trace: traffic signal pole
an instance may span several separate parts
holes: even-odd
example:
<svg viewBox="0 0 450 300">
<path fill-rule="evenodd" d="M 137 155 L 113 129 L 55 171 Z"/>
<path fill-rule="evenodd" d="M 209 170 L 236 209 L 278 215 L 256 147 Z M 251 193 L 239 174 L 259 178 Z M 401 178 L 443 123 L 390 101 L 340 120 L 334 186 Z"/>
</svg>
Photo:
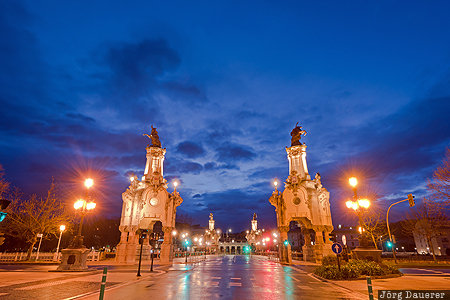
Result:
<svg viewBox="0 0 450 300">
<path fill-rule="evenodd" d="M 397 261 L 395 251 L 395 243 L 392 239 L 392 238 L 389 225 L 389 215 L 390 209 L 395 205 L 406 201 L 410 201 L 409 202 L 410 207 L 413 207 L 415 204 L 414 197 L 412 194 L 408 194 L 408 198 L 406 199 L 401 200 L 390 205 L 387 211 L 386 219 L 387 227 L 389 238 L 393 245 L 392 247 L 393 255 L 395 263 L 397 263 Z"/>
</svg>

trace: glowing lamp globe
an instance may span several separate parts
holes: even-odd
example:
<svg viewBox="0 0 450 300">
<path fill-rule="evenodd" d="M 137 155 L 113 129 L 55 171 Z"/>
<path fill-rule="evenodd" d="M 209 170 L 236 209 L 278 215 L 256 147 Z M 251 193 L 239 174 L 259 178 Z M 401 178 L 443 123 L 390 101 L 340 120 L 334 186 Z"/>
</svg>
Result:
<svg viewBox="0 0 450 300">
<path fill-rule="evenodd" d="M 84 182 L 85 187 L 89 189 L 90 188 L 94 185 L 94 180 L 91 178 L 87 178 Z"/>
<path fill-rule="evenodd" d="M 355 177 L 350 177 L 349 180 L 349 184 L 354 188 L 357 186 L 358 182 L 357 178 Z"/>
</svg>

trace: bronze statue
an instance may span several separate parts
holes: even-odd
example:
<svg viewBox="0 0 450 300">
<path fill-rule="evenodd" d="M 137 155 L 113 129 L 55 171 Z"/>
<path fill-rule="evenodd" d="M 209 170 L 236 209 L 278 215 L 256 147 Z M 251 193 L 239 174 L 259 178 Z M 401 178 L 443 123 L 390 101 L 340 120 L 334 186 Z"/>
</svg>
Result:
<svg viewBox="0 0 450 300">
<path fill-rule="evenodd" d="M 298 126 L 298 122 L 297 121 L 296 126 L 291 132 L 291 146 L 302 145 L 301 141 L 300 143 L 301 135 L 306 135 L 306 131 L 301 129 L 302 127 L 303 126 Z"/>
<path fill-rule="evenodd" d="M 152 142 L 150 146 L 153 147 L 157 147 L 161 148 L 161 142 L 160 142 L 157 130 L 151 125 L 151 135 L 145 134 L 142 135 L 146 136 L 151 139 L 151 143 Z"/>
<path fill-rule="evenodd" d="M 258 219 L 257 218 L 256 212 L 255 214 L 254 212 L 253 219 L 254 220 Z"/>
<path fill-rule="evenodd" d="M 211 212 L 209 216 L 210 220 L 213 220 L 213 214 Z"/>
</svg>

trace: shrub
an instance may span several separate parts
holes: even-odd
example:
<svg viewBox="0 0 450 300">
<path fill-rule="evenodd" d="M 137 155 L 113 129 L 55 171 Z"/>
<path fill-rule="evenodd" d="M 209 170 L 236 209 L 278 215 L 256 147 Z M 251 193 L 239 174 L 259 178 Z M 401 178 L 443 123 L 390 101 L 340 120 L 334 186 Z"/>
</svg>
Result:
<svg viewBox="0 0 450 300">
<path fill-rule="evenodd" d="M 333 279 L 337 280 L 339 279 L 343 279 L 343 276 L 341 272 L 339 272 L 338 267 L 333 265 L 329 265 L 327 266 L 320 266 L 315 269 L 314 273 L 319 276 L 328 279 Z"/>
<path fill-rule="evenodd" d="M 357 278 L 361 275 L 358 269 L 354 268 L 353 268 L 347 264 L 348 265 L 343 265 L 341 268 L 342 278 L 344 279 L 348 279 Z"/>
<path fill-rule="evenodd" d="M 322 262 L 323 265 L 315 269 L 314 273 L 317 275 L 327 279 L 332 279 L 336 280 L 343 279 L 350 279 L 357 278 L 361 276 L 377 276 L 391 274 L 401 274 L 396 267 L 392 265 L 386 265 L 377 263 L 372 261 L 360 260 L 353 260 L 341 266 L 341 271 L 339 271 L 337 266 L 327 259 Z"/>
<path fill-rule="evenodd" d="M 337 265 L 337 259 L 335 255 L 327 255 L 329 256 L 324 256 L 322 259 L 322 265 L 324 266 L 333 265 Z"/>
<path fill-rule="evenodd" d="M 389 264 L 382 264 L 381 266 L 383 269 L 386 275 L 387 274 L 401 274 L 401 273 L 396 266 Z"/>
<path fill-rule="evenodd" d="M 348 263 L 348 265 L 350 265 L 352 269 L 356 270 L 362 275 L 375 276 L 379 276 L 384 274 L 382 267 L 377 263 L 372 261 L 360 260 L 353 260 Z"/>
</svg>

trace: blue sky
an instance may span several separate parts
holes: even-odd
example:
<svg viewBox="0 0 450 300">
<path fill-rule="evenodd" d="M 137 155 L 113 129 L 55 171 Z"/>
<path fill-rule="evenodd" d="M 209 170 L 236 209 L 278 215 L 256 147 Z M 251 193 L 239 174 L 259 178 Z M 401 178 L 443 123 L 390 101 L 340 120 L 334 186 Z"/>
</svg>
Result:
<svg viewBox="0 0 450 300">
<path fill-rule="evenodd" d="M 146 137 L 151 123 L 157 128 L 163 145 L 166 149 L 165 177 L 181 179 L 180 191 L 184 201 L 178 212 L 189 215 L 198 223 L 206 225 L 209 212 L 213 212 L 219 226 L 246 230 L 255 211 L 263 226 L 275 226 L 274 208 L 268 203 L 272 178 L 286 179 L 288 170 L 285 148 L 290 142 L 290 131 L 298 121 L 308 133 L 305 138 L 310 173 L 320 172 L 325 187 L 329 190 L 334 223 L 352 223 L 355 219 L 345 210 L 344 203 L 351 194 L 346 181 L 349 174 L 357 174 L 361 180 L 361 194 L 375 192 L 378 196 L 377 205 L 381 207 L 412 192 L 421 200 L 427 180 L 443 158 L 450 141 L 450 20 L 447 15 L 450 8 L 448 1 L 435 1 L 431 4 L 420 1 L 335 2 L 286 1 L 282 3 L 255 1 L 198 2 L 146 1 L 127 3 L 120 1 L 1 1 L 0 8 L 0 162 L 5 169 L 7 178 L 26 193 L 44 193 L 53 175 L 68 203 L 81 193 L 79 181 L 87 175 L 95 176 L 99 215 L 119 216 L 128 174 L 144 172 Z"/>
</svg>

